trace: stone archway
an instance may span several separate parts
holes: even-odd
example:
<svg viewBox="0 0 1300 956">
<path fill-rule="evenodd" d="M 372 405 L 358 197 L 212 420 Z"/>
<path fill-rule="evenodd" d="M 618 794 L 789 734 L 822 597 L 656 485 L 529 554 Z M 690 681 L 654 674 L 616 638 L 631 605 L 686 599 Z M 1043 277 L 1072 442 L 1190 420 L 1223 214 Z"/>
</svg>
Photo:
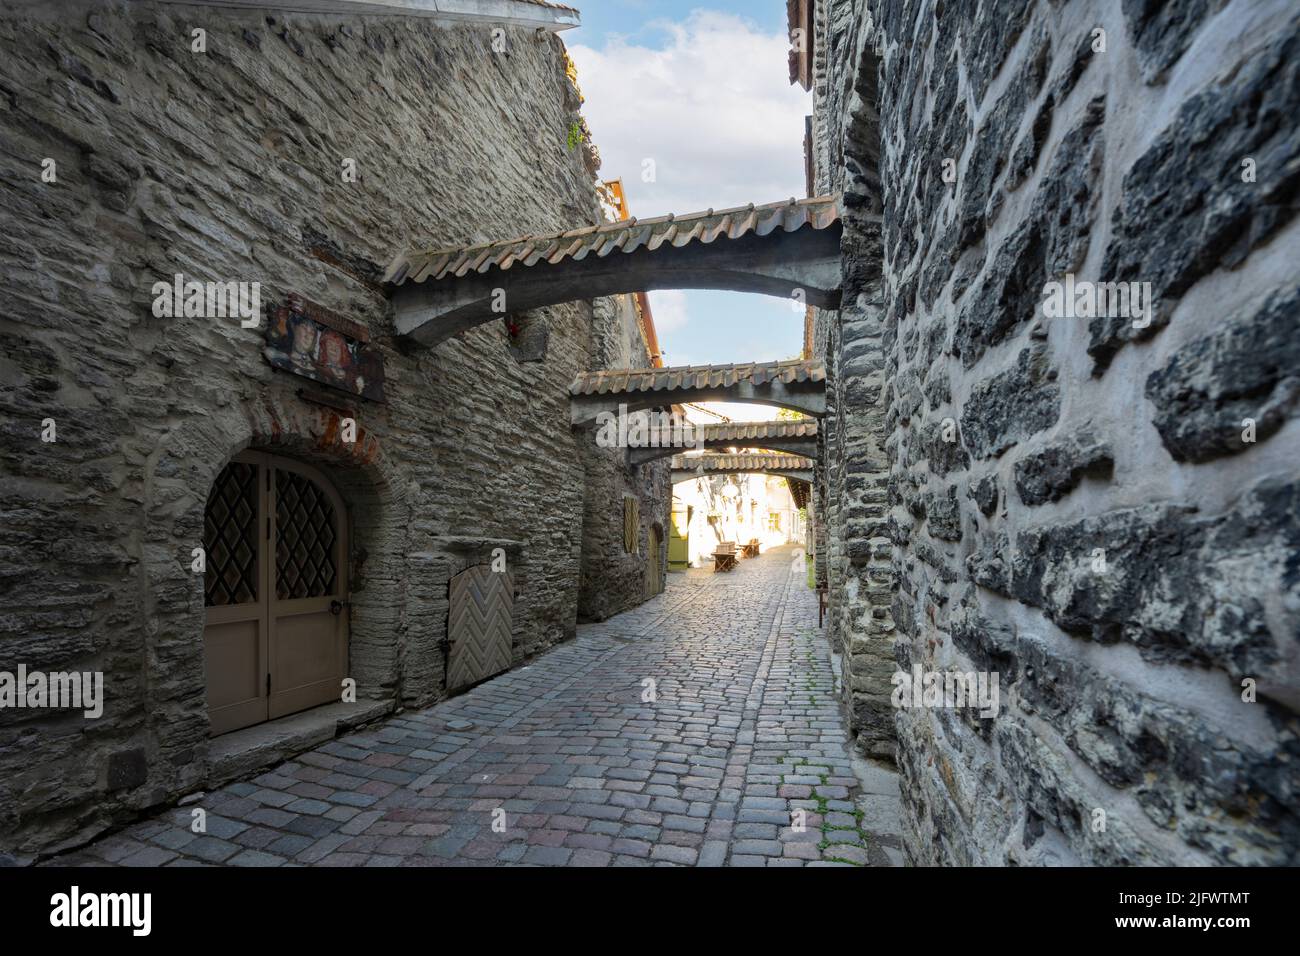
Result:
<svg viewBox="0 0 1300 956">
<path fill-rule="evenodd" d="M 145 661 L 145 713 L 159 761 L 169 766 L 179 792 L 205 784 L 208 725 L 203 649 L 204 615 L 203 576 L 195 573 L 190 562 L 193 548 L 201 546 L 207 495 L 220 472 L 236 454 L 249 448 L 308 463 L 325 474 L 346 503 L 350 516 L 351 633 L 347 674 L 356 681 L 357 701 L 393 700 L 400 689 L 406 627 L 402 611 L 405 601 L 409 477 L 388 459 L 378 438 L 359 419 L 354 442 L 343 442 L 343 417 L 332 409 L 309 404 L 286 392 L 272 391 L 247 404 L 231 404 L 181 425 L 165 438 L 146 464 L 151 500 L 160 502 L 145 517 L 147 587 L 141 601 L 145 619 L 151 622 Z"/>
</svg>

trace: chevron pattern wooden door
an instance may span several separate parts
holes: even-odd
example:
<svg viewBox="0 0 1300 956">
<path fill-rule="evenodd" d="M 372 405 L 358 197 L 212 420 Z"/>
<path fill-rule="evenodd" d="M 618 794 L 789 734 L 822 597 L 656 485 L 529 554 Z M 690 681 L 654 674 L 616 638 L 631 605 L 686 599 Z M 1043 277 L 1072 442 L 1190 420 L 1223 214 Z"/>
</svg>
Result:
<svg viewBox="0 0 1300 956">
<path fill-rule="evenodd" d="M 513 575 L 509 572 L 493 572 L 488 564 L 466 569 L 451 579 L 448 633 L 450 644 L 447 679 L 448 691 L 474 684 L 510 667 L 512 645 L 511 626 L 513 602 Z"/>
</svg>

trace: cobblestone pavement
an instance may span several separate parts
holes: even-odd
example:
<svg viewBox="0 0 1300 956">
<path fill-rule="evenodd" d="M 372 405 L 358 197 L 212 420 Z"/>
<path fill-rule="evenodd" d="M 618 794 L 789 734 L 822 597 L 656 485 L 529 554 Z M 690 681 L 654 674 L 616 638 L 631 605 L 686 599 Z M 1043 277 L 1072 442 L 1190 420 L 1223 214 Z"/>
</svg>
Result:
<svg viewBox="0 0 1300 956">
<path fill-rule="evenodd" d="M 421 712 L 406 712 L 326 743 L 248 781 L 226 785 L 191 806 L 179 807 L 51 861 L 56 864 L 421 866 L 526 864 L 584 866 L 700 865 L 765 866 L 889 865 L 900 863 L 896 776 L 858 762 L 858 778 L 839 711 L 829 648 L 817 624 L 816 596 L 806 588 L 801 559 L 787 547 L 743 562 L 730 574 L 674 573 L 664 594 L 605 623 L 580 627 L 577 638 L 466 693 Z M 206 810 L 206 834 L 191 833 L 194 805 Z"/>
</svg>

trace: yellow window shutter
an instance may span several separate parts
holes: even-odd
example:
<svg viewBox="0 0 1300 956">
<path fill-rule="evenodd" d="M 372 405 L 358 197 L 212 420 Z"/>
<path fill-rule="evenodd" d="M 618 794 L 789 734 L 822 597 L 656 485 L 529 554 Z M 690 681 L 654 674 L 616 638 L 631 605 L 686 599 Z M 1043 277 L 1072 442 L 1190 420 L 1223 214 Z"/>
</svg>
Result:
<svg viewBox="0 0 1300 956">
<path fill-rule="evenodd" d="M 638 544 L 639 520 L 639 499 L 632 497 L 624 497 L 624 549 L 626 553 L 636 553 Z"/>
</svg>

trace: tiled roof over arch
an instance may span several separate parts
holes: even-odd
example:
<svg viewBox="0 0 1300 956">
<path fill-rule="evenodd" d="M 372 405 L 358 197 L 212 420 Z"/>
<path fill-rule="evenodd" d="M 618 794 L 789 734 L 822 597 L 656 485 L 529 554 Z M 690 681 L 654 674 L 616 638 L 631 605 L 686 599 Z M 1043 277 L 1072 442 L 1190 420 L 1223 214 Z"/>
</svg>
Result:
<svg viewBox="0 0 1300 956">
<path fill-rule="evenodd" d="M 825 413 L 825 368 L 820 362 L 797 359 L 777 362 L 603 370 L 579 374 L 570 385 L 571 422 L 576 425 L 595 420 L 601 413 L 615 413 L 690 402 L 711 401 L 763 404 L 792 409 L 814 418 Z"/>
<path fill-rule="evenodd" d="M 488 243 L 439 249 L 410 251 L 392 260 L 383 280 L 397 287 L 408 282 L 418 283 L 534 266 L 540 263 L 556 265 L 567 259 L 582 260 L 589 256 L 604 258 L 615 252 L 629 254 L 643 247 L 652 252 L 667 244 L 678 249 L 693 243 L 710 244 L 719 238 L 738 239 L 748 235 L 766 236 L 778 230 L 788 233 L 806 227 L 821 231 L 839 223 L 838 201 L 834 195 L 718 210 L 711 209 L 682 216 L 670 215 L 597 224 L 556 233 L 529 235 Z"/>
<path fill-rule="evenodd" d="M 796 359 L 778 362 L 666 367 L 642 369 L 617 369 L 583 373 L 576 377 L 570 388 L 570 395 L 595 395 L 622 392 L 639 392 L 689 390 L 707 388 L 730 388 L 742 382 L 753 384 L 825 382 L 825 370 L 820 362 Z"/>
<path fill-rule="evenodd" d="M 673 455 L 671 466 L 674 471 L 698 471 L 718 473 L 772 472 L 804 471 L 813 469 L 814 461 L 801 456 L 781 454 L 706 454 L 697 455 Z"/>
</svg>

